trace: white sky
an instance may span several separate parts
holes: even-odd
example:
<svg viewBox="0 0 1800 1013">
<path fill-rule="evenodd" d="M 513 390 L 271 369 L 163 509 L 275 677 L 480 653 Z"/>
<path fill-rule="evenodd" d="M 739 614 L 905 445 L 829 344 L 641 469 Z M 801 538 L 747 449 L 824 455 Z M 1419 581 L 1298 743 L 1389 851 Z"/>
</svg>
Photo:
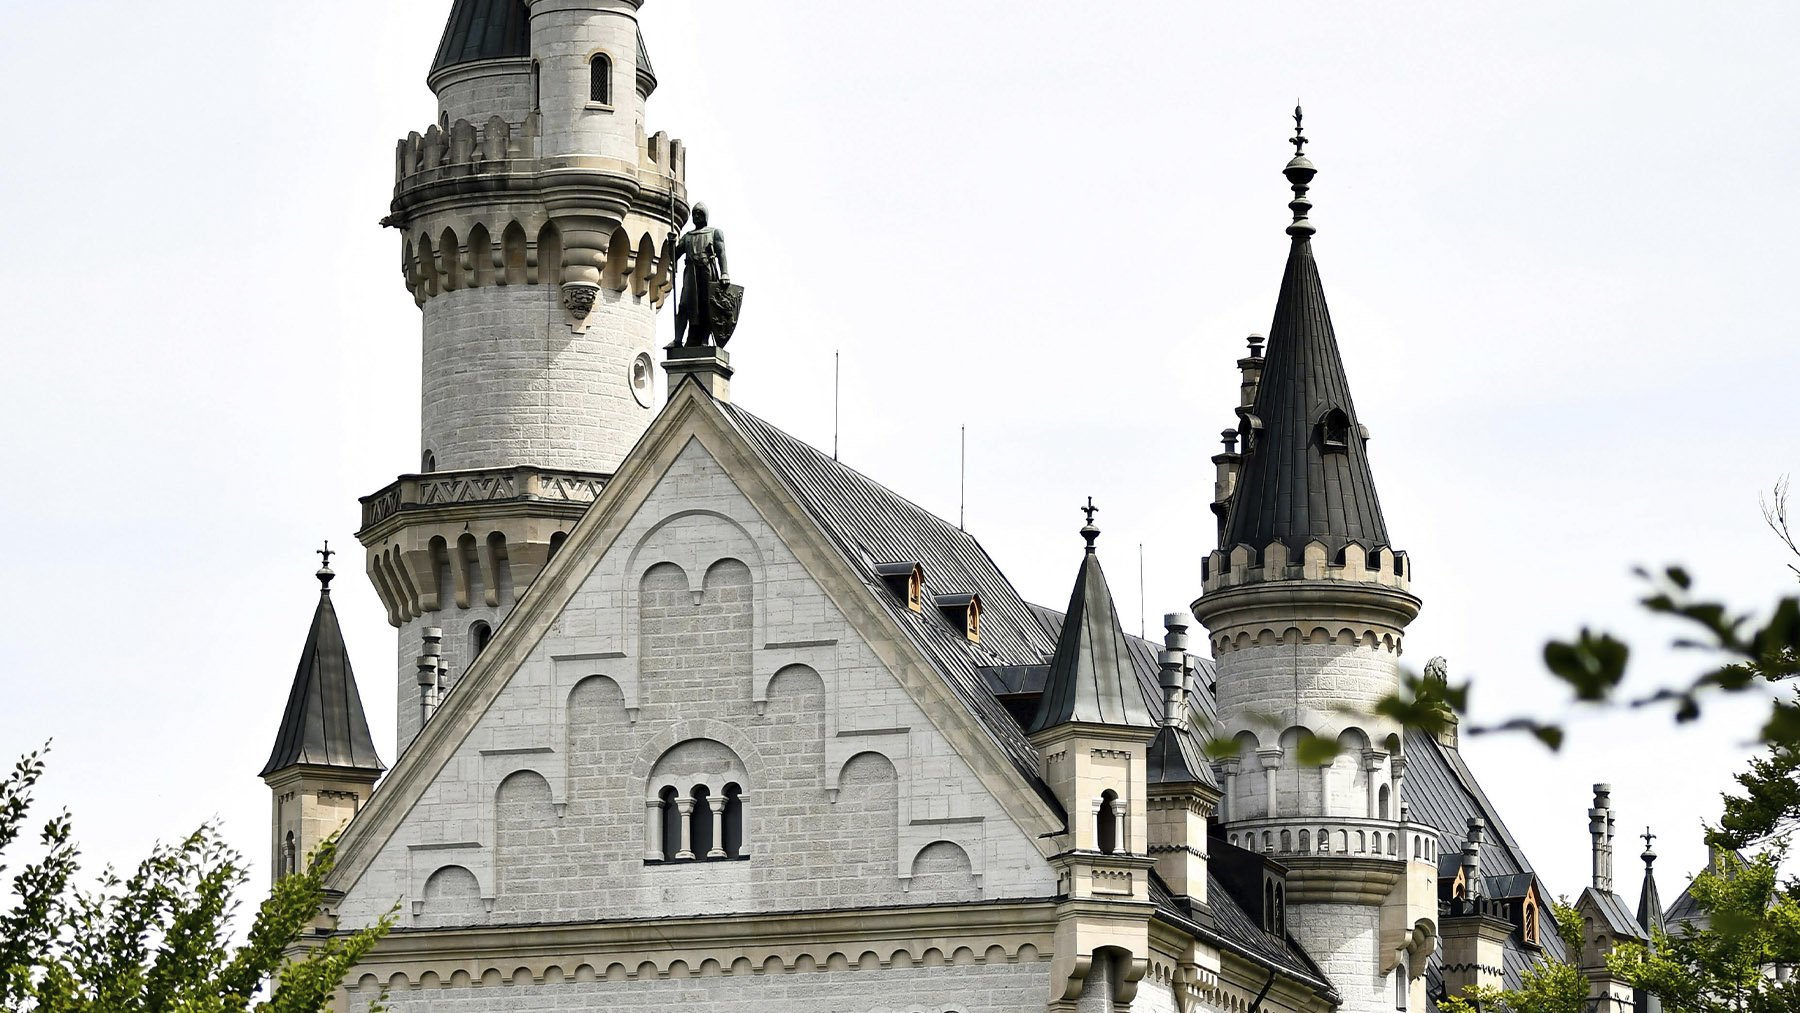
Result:
<svg viewBox="0 0 1800 1013">
<path fill-rule="evenodd" d="M 1425 608 L 1406 645 L 1413 666 L 1438 653 L 1475 681 L 1476 718 L 1560 714 L 1567 698 L 1540 664 L 1542 642 L 1591 621 L 1634 635 L 1644 687 L 1694 671 L 1636 611 L 1633 564 L 1687 563 L 1709 591 L 1750 607 L 1794 588 L 1757 513 L 1757 493 L 1796 465 L 1794 316 L 1792 51 L 1800 14 L 1793 4 L 1553 3 L 1388 5 L 1011 2 L 653 3 L 642 18 L 660 82 L 650 121 L 690 144 L 690 184 L 731 238 L 734 275 L 750 292 L 734 351 L 736 400 L 817 445 L 830 446 L 832 350 L 843 351 L 843 458 L 947 517 L 957 512 L 957 426 L 969 426 L 968 523 L 1029 598 L 1061 605 L 1080 556 L 1078 503 L 1093 494 L 1121 611 L 1137 615 L 1135 546 L 1146 544 L 1149 624 L 1199 593 L 1199 560 L 1213 545 L 1210 455 L 1232 416 L 1243 335 L 1268 328 L 1285 250 L 1288 111 L 1302 97 L 1316 164 L 1316 248 L 1395 542 L 1412 553 Z M 93 860 L 125 863 L 215 815 L 265 877 L 268 791 L 258 782 L 313 606 L 318 540 L 354 550 L 357 501 L 417 462 L 419 314 L 400 284 L 398 235 L 376 228 L 390 196 L 393 142 L 435 115 L 423 81 L 449 5 L 443 0 L 269 4 L 88 0 L 0 6 L 0 88 L 16 105 L 0 195 L 15 254 L 0 310 L 7 355 L 0 390 L 8 479 L 0 484 L 9 608 L 0 624 L 0 760 L 56 737 L 41 816 L 66 805 Z M 1465 752 L 1554 892 L 1585 883 L 1587 786 L 1612 781 L 1623 832 L 1656 825 L 1665 898 L 1703 858 L 1698 836 L 1754 727 L 1756 708 L 1736 705 L 1678 732 L 1665 714 L 1581 716 L 1562 756 L 1513 737 L 1467 743 Z M 354 554 L 340 558 L 337 601 L 383 757 L 391 763 L 394 636 Z M 1620 844 L 1620 892 L 1636 896 L 1635 841 Z"/>
</svg>

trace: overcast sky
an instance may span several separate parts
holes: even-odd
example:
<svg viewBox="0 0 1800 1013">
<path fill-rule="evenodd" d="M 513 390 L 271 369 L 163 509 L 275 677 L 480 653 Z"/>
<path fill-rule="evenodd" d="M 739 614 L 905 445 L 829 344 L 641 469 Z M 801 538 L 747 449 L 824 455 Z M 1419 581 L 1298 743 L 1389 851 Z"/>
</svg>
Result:
<svg viewBox="0 0 1800 1013">
<path fill-rule="evenodd" d="M 832 441 L 832 352 L 841 350 L 843 459 L 930 508 L 957 516 L 957 427 L 968 426 L 967 522 L 1030 599 L 1061 605 L 1077 569 L 1081 500 L 1098 502 L 1102 554 L 1124 615 L 1138 617 L 1137 544 L 1145 545 L 1148 624 L 1194 599 L 1213 536 L 1210 457 L 1232 416 L 1244 335 L 1267 330 L 1282 269 L 1290 108 L 1303 99 L 1315 163 L 1315 245 L 1391 532 L 1426 604 L 1405 645 L 1413 667 L 1440 653 L 1474 683 L 1475 717 L 1558 716 L 1568 695 L 1541 670 L 1543 641 L 1593 622 L 1633 636 L 1640 689 L 1693 674 L 1697 662 L 1664 649 L 1672 631 L 1638 616 L 1633 565 L 1685 562 L 1706 590 L 1748 607 L 1794 589 L 1756 498 L 1800 460 L 1794 421 L 1795 350 L 1792 53 L 1800 7 L 1773 3 L 1264 4 L 1012 2 L 650 2 L 642 24 L 660 81 L 649 123 L 689 143 L 691 188 L 731 237 L 733 275 L 750 293 L 733 351 L 736 401 L 821 447 Z M 1 300 L 6 615 L 0 621 L 0 760 L 55 737 L 42 814 L 66 805 L 93 860 L 123 863 L 215 816 L 266 877 L 268 791 L 259 780 L 313 607 L 318 541 L 344 548 L 336 599 L 383 757 L 392 764 L 395 635 L 359 567 L 357 503 L 418 460 L 419 313 L 401 284 L 398 235 L 377 227 L 391 193 L 394 140 L 435 117 L 425 81 L 447 0 L 298 3 L 84 1 L 0 4 L 0 88 L 16 105 L 0 186 L 12 252 Z M 1464 752 L 1553 892 L 1577 893 L 1587 877 L 1587 786 L 1610 780 L 1623 832 L 1656 826 L 1665 898 L 1704 857 L 1698 836 L 1755 728 L 1756 707 L 1738 704 L 1676 731 L 1667 713 L 1578 715 L 1561 756 L 1514 737 L 1467 742 Z M 1636 895 L 1636 841 L 1620 845 L 1620 892 Z"/>
</svg>

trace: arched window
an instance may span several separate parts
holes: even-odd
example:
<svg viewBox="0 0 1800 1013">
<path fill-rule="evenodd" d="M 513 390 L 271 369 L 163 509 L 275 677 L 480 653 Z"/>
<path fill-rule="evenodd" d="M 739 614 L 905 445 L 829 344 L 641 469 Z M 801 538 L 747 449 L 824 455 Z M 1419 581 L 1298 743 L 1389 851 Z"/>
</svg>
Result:
<svg viewBox="0 0 1800 1013">
<path fill-rule="evenodd" d="M 1102 853 L 1111 854 L 1116 852 L 1118 847 L 1117 832 L 1117 822 L 1114 811 L 1117 798 L 1117 793 L 1109 789 L 1103 792 L 1095 815 L 1097 848 Z"/>
<path fill-rule="evenodd" d="M 708 739 L 693 739 L 678 744 L 661 757 L 652 771 L 649 787 L 655 793 L 647 796 L 647 861 L 727 860 L 746 856 L 745 771 L 737 756 L 722 743 Z"/>
<path fill-rule="evenodd" d="M 1409 986 L 1409 971 L 1407 958 L 1403 952 L 1399 957 L 1395 970 L 1395 1009 L 1402 1012 L 1408 1010 Z"/>
<path fill-rule="evenodd" d="M 1272 880 L 1265 880 L 1264 896 L 1263 927 L 1265 931 L 1275 932 L 1275 887 Z"/>
<path fill-rule="evenodd" d="M 472 651 L 471 658 L 479 655 L 485 648 L 491 640 L 492 632 L 490 624 L 479 620 L 471 624 L 470 631 L 470 639 Z"/>
<path fill-rule="evenodd" d="M 547 559 L 553 559 L 565 542 L 567 538 L 567 532 L 557 531 L 551 535 L 549 542 Z"/>
<path fill-rule="evenodd" d="M 1320 436 L 1322 448 L 1328 451 L 1343 451 L 1348 449 L 1350 440 L 1350 424 L 1348 414 L 1341 409 L 1333 406 L 1320 421 Z"/>
<path fill-rule="evenodd" d="M 1391 793 L 1389 786 L 1384 785 L 1379 788 L 1378 799 L 1378 818 L 1382 820 L 1389 819 Z"/>
<path fill-rule="evenodd" d="M 421 468 L 421 473 L 429 474 L 436 471 L 435 453 L 428 449 L 422 453 Z"/>
<path fill-rule="evenodd" d="M 541 71 L 538 63 L 533 60 L 530 70 L 531 111 L 536 112 L 541 110 Z"/>
<path fill-rule="evenodd" d="M 605 53 L 594 54 L 590 62 L 590 103 L 601 105 L 611 105 L 612 62 Z"/>
<path fill-rule="evenodd" d="M 289 831 L 286 835 L 282 853 L 282 875 L 293 875 L 297 870 L 297 846 L 294 831 Z"/>
<path fill-rule="evenodd" d="M 729 783 L 724 787 L 725 804 L 723 813 L 721 846 L 728 857 L 736 857 L 742 854 L 744 836 L 742 790 L 737 783 Z"/>
</svg>

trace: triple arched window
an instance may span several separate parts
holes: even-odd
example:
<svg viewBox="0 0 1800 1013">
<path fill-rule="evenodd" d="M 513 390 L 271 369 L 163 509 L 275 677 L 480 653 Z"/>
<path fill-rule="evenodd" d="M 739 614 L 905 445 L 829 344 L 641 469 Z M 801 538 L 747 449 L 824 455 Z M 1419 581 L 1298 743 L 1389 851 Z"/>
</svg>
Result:
<svg viewBox="0 0 1800 1013">
<path fill-rule="evenodd" d="M 646 795 L 646 861 L 659 863 L 734 859 L 748 857 L 746 808 L 748 776 L 742 763 L 732 749 L 712 739 L 689 739 L 670 748 L 653 766 Z"/>
<path fill-rule="evenodd" d="M 658 845 L 649 860 L 667 862 L 729 859 L 744 857 L 744 793 L 741 784 L 730 781 L 719 788 L 700 783 L 684 789 L 672 785 L 663 787 L 650 804 L 655 810 Z"/>
</svg>

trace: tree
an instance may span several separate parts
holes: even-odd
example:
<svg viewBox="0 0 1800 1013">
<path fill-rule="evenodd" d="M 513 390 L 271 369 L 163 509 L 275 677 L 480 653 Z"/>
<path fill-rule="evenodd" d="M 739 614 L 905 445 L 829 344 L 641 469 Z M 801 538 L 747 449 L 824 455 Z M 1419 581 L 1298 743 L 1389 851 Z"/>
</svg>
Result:
<svg viewBox="0 0 1800 1013">
<path fill-rule="evenodd" d="M 74 888 L 79 860 L 67 812 L 50 819 L 38 836 L 44 857 L 22 868 L 14 879 L 15 906 L 0 919 L 0 1011 L 48 1013 L 248 1013 L 318 1013 L 326 1008 L 341 978 L 384 936 L 394 920 L 392 912 L 375 925 L 289 956 L 321 908 L 324 878 L 333 864 L 334 846 L 329 842 L 308 860 L 304 871 L 282 878 L 258 908 L 243 943 L 231 945 L 231 924 L 247 875 L 240 856 L 224 844 L 215 826 L 205 825 L 176 845 L 160 845 L 125 879 L 108 869 L 91 892 Z M 0 785 L 0 857 L 22 831 L 44 763 L 40 751 L 23 757 Z"/>
<path fill-rule="evenodd" d="M 1684 926 L 1674 934 L 1656 932 L 1650 946 L 1634 942 L 1621 943 L 1609 954 L 1608 965 L 1617 978 L 1660 997 L 1666 1013 L 1789 1013 L 1800 1010 L 1800 982 L 1779 982 L 1768 973 L 1774 965 L 1800 963 L 1800 899 L 1779 881 L 1777 870 L 1786 848 L 1781 846 L 1743 862 L 1731 852 L 1721 852 L 1717 862 L 1694 878 L 1690 893 L 1708 917 L 1704 926 Z"/>
<path fill-rule="evenodd" d="M 1500 989 L 1484 986 L 1472 986 L 1459 995 L 1447 997 L 1439 1003 L 1439 1013 L 1480 1013 L 1485 1010 L 1503 1013 L 1586 1013 L 1591 985 L 1578 966 L 1568 961 L 1547 957 L 1522 973 L 1520 986 L 1517 990 Z M 1559 901 L 1553 905 L 1556 928 L 1568 952 L 1575 955 L 1581 953 L 1580 918 L 1566 901 Z"/>
</svg>

